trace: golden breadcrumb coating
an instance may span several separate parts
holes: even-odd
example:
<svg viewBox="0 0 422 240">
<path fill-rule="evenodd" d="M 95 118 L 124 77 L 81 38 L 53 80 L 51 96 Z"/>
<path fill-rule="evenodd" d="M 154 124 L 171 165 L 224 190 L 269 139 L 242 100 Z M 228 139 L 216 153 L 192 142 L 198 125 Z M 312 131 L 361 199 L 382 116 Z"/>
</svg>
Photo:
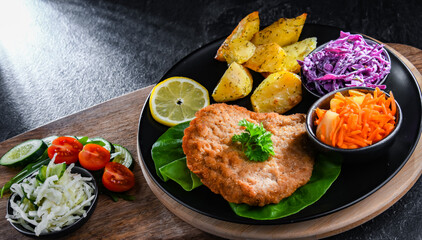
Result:
<svg viewBox="0 0 422 240">
<path fill-rule="evenodd" d="M 183 150 L 187 157 L 187 167 L 198 176 L 205 185 L 215 193 L 220 194 L 229 202 L 238 203 L 244 203 L 254 206 L 262 206 L 272 203 L 277 203 L 282 199 L 291 195 L 295 190 L 308 182 L 312 173 L 314 160 L 313 156 L 306 147 L 305 114 L 297 114 L 285 116 L 274 113 L 256 113 L 239 106 L 223 104 L 214 104 L 206 107 L 196 113 L 196 117 L 184 131 L 183 144 Z M 263 162 L 248 161 L 239 144 L 231 141 L 232 136 L 243 132 L 245 128 L 237 125 L 242 118 L 254 123 L 262 123 L 265 129 L 271 132 L 275 155 Z"/>
</svg>

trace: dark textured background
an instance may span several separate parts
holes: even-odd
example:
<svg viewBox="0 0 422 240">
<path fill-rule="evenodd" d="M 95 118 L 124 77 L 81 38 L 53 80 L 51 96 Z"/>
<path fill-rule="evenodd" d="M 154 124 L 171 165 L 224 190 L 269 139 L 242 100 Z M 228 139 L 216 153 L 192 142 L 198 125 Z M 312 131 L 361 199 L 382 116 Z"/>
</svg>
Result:
<svg viewBox="0 0 422 240">
<path fill-rule="evenodd" d="M 417 1 L 301 1 L 123 1 L 47 0 L 43 1 L 27 0 L 0 1 L 0 141 L 102 102 L 125 94 L 157 82 L 166 71 L 181 58 L 210 41 L 229 34 L 241 19 L 249 13 L 256 10 L 260 11 L 261 25 L 268 25 L 281 17 L 294 17 L 304 12 L 308 12 L 307 22 L 335 26 L 347 31 L 361 32 L 384 42 L 407 44 L 422 49 L 422 2 Z M 365 224 L 330 239 L 422 239 L 422 203 L 422 184 L 420 179 L 411 190 L 395 205 L 379 216 Z"/>
</svg>

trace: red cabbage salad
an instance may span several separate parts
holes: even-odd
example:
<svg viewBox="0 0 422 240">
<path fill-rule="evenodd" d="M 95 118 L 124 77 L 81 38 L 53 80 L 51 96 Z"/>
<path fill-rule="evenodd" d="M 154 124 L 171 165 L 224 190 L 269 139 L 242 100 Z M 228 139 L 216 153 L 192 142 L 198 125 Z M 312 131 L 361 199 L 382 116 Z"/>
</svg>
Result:
<svg viewBox="0 0 422 240">
<path fill-rule="evenodd" d="M 385 89 L 386 85 L 381 85 L 382 80 L 390 72 L 391 66 L 387 52 L 384 49 L 382 44 L 376 44 L 371 45 L 367 43 L 361 35 L 344 32 L 341 31 L 338 39 L 330 41 L 322 50 L 310 54 L 302 61 L 298 61 L 302 68 L 302 72 L 305 77 L 305 86 L 313 92 L 319 95 L 323 95 L 327 93 L 344 87 L 363 86 L 367 87 Z"/>
</svg>

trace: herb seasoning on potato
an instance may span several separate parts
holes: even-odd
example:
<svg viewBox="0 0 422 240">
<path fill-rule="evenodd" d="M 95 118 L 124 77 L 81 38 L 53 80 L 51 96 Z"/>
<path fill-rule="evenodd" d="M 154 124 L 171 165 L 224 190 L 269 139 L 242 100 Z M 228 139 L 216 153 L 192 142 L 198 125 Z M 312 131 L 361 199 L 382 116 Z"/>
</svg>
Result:
<svg viewBox="0 0 422 240">
<path fill-rule="evenodd" d="M 251 100 L 254 111 L 259 112 L 276 112 L 282 114 L 288 111 L 298 104 L 302 99 L 301 79 L 297 74 L 300 70 L 300 66 L 296 60 L 302 60 L 312 51 L 316 48 L 317 40 L 315 37 L 305 39 L 298 42 L 301 33 L 308 14 L 305 13 L 295 18 L 281 18 L 269 26 L 259 32 L 259 19 L 258 12 L 253 12 L 240 21 L 238 25 L 218 49 L 215 59 L 228 62 L 229 66 L 214 90 L 212 96 L 216 102 L 222 102 L 233 101 L 247 96 L 252 90 L 252 85 L 253 79 L 248 69 L 260 73 L 266 78 L 257 88 L 251 96 Z"/>
</svg>

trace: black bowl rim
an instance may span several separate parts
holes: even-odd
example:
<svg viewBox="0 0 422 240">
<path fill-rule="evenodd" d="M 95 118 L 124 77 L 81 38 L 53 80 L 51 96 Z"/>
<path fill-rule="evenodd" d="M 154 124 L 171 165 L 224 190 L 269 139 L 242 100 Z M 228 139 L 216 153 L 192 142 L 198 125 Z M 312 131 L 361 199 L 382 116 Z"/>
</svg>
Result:
<svg viewBox="0 0 422 240">
<path fill-rule="evenodd" d="M 313 113 L 318 106 L 322 103 L 333 97 L 336 93 L 341 92 L 346 92 L 350 90 L 367 90 L 373 92 L 376 90 L 369 87 L 345 87 L 347 88 L 342 88 L 335 91 L 329 93 L 325 95 L 313 103 L 309 109 L 306 115 L 306 129 L 312 141 L 319 145 L 321 147 L 329 151 L 337 152 L 346 154 L 349 153 L 362 153 L 373 150 L 373 149 L 377 148 L 381 145 L 385 144 L 394 138 L 399 130 L 402 124 L 403 117 L 401 108 L 397 100 L 395 100 L 396 104 L 398 120 L 394 129 L 388 136 L 377 142 L 371 145 L 364 147 L 353 149 L 344 149 L 330 146 L 322 142 L 317 138 L 313 128 L 310 126 L 313 126 L 312 121 L 313 121 L 312 117 Z M 390 96 L 386 91 L 380 90 L 388 97 Z"/>
<path fill-rule="evenodd" d="M 364 35 L 357 33 L 351 33 L 354 34 L 358 34 L 362 36 L 367 43 L 371 45 L 376 44 L 384 45 L 383 46 L 383 51 L 385 54 L 390 65 L 391 65 L 391 59 L 388 51 L 385 47 L 385 44 L 373 40 Z M 319 98 L 327 94 L 330 94 L 331 92 L 326 93 L 322 95 L 311 90 L 306 86 L 305 82 L 307 82 L 307 78 L 306 77 L 303 73 L 303 69 L 301 67 L 300 71 L 300 75 L 302 80 L 302 86 L 310 93 L 314 96 Z M 322 44 L 309 53 L 308 56 L 310 56 L 315 53 L 320 51 L 326 47 L 329 43 L 335 40 L 335 39 L 329 41 Z M 390 73 L 389 71 L 379 83 L 379 85 L 382 85 L 387 79 Z M 340 88 L 336 90 L 335 91 L 346 88 L 349 88 L 347 87 L 343 87 L 345 88 Z"/>
<path fill-rule="evenodd" d="M 40 238 L 57 237 L 62 234 L 66 233 L 69 231 L 73 231 L 80 227 L 85 223 L 84 221 L 88 220 L 91 215 L 95 209 L 98 199 L 99 193 L 99 189 L 95 179 L 93 175 L 87 170 L 81 167 L 77 166 L 73 166 L 71 170 L 72 174 L 73 172 L 79 173 L 83 176 L 92 178 L 90 182 L 94 185 L 94 198 L 87 210 L 86 215 L 82 217 L 76 221 L 72 224 L 65 227 L 58 231 L 41 234 L 38 236 L 35 235 L 35 233 L 24 228 L 19 224 L 14 224 L 16 223 L 9 222 L 17 231 L 27 236 L 32 237 Z M 17 195 L 14 193 L 10 195 L 10 196 L 7 202 L 6 210 L 8 214 L 11 209 L 10 205 L 10 201 L 13 195 Z"/>
</svg>

